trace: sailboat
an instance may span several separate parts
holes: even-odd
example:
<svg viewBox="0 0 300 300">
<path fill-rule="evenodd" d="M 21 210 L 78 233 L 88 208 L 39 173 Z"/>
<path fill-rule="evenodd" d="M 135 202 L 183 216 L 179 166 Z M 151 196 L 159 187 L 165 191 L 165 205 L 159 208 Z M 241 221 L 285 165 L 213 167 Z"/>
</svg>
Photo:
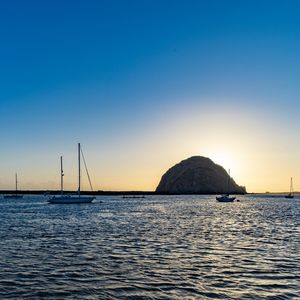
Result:
<svg viewBox="0 0 300 300">
<path fill-rule="evenodd" d="M 22 194 L 18 194 L 18 183 L 17 172 L 15 175 L 15 186 L 16 186 L 15 190 L 15 194 L 8 195 L 4 195 L 4 198 L 7 199 L 19 199 L 23 198 L 23 195 Z"/>
<path fill-rule="evenodd" d="M 285 198 L 294 198 L 293 182 L 293 180 L 291 176 L 290 183 L 290 190 L 289 194 L 286 195 Z"/>
<path fill-rule="evenodd" d="M 78 190 L 76 195 L 64 195 L 63 190 L 63 179 L 64 175 L 63 168 L 63 159 L 61 155 L 60 159 L 61 171 L 60 169 L 61 177 L 61 194 L 58 196 L 53 196 L 48 199 L 49 204 L 50 203 L 59 204 L 71 204 L 90 203 L 96 198 L 93 196 L 82 196 L 81 193 L 81 155 L 82 155 L 90 184 L 91 188 L 93 188 L 92 187 L 89 175 L 81 148 L 81 146 L 79 142 L 78 145 Z"/>
<path fill-rule="evenodd" d="M 230 169 L 228 172 L 227 189 L 227 193 L 220 196 L 217 196 L 216 199 L 218 202 L 232 202 L 234 201 L 236 197 L 230 197 L 229 193 L 230 179 Z"/>
</svg>

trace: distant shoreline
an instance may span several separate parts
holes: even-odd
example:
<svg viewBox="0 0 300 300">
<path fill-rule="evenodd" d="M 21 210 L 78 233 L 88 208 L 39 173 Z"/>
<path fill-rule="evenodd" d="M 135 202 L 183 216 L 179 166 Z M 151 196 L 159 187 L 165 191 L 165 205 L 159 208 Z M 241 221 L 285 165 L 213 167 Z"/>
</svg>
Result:
<svg viewBox="0 0 300 300">
<path fill-rule="evenodd" d="M 112 196 L 135 195 L 217 195 L 221 193 L 169 193 L 150 191 L 102 191 L 81 191 L 81 194 L 87 195 L 106 196 L 112 195 Z M 39 195 L 49 195 L 60 194 L 60 190 L 18 190 L 17 194 L 22 194 L 26 195 L 30 194 Z M 242 194 L 234 193 L 229 194 L 242 195 L 271 195 L 269 196 L 276 195 L 283 195 L 288 193 L 286 192 L 275 192 L 273 193 L 270 192 L 266 193 L 246 193 Z M 7 194 L 14 194 L 17 192 L 14 190 L 0 190 L 0 195 Z M 64 191 L 64 194 L 76 194 L 76 191 Z M 300 194 L 300 192 L 295 192 L 295 195 Z"/>
<path fill-rule="evenodd" d="M 221 193 L 169 193 L 165 192 L 145 191 L 92 191 L 82 191 L 79 193 L 86 195 L 140 195 L 216 195 Z M 41 194 L 43 195 L 48 194 L 50 195 L 59 194 L 62 192 L 59 190 L 18 190 L 17 194 L 35 194 L 39 195 Z M 14 190 L 0 190 L 0 194 L 14 194 L 17 192 Z M 69 191 L 65 190 L 63 194 L 75 194 L 78 192 L 74 191 Z"/>
</svg>

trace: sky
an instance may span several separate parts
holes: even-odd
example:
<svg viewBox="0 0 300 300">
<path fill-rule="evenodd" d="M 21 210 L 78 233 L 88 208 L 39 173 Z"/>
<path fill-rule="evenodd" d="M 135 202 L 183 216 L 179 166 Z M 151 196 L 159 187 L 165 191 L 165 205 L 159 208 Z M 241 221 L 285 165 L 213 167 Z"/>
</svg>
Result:
<svg viewBox="0 0 300 300">
<path fill-rule="evenodd" d="M 0 160 L 0 189 L 14 189 L 14 172 L 18 173 L 20 189 L 59 189 L 59 156 L 64 156 L 65 185 L 67 189 L 76 189 L 77 163 L 77 143 L 81 142 L 95 190 L 155 190 L 164 171 L 182 160 L 195 155 L 205 156 L 229 170 L 238 184 L 246 186 L 248 192 L 285 191 L 289 189 L 289 180 L 293 176 L 295 189 L 300 191 L 300 139 L 298 139 L 300 126 L 300 38 L 299 1 L 259 1 L 149 0 L 21 1 L 12 0 L 0 3 L 0 110 L 1 155 Z M 88 182 L 86 178 L 82 184 L 88 190 Z"/>
</svg>

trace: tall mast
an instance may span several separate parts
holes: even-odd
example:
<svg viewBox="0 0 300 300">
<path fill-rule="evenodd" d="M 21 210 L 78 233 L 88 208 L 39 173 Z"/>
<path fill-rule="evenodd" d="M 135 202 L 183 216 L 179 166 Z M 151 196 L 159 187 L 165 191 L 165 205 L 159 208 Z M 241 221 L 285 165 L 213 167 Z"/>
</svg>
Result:
<svg viewBox="0 0 300 300">
<path fill-rule="evenodd" d="M 80 143 L 78 143 L 78 195 L 80 196 L 81 180 L 81 167 L 80 162 L 81 164 L 80 160 L 81 156 L 80 158 L 81 154 L 80 153 L 81 148 L 80 147 Z"/>
<path fill-rule="evenodd" d="M 227 190 L 227 194 L 229 194 L 230 178 L 230 169 L 228 169 L 228 177 Z"/>
<path fill-rule="evenodd" d="M 64 177 L 63 168 L 63 158 L 61 155 L 60 159 L 61 169 L 61 195 L 63 195 L 63 175 Z"/>
<path fill-rule="evenodd" d="M 292 178 L 291 176 L 290 189 L 290 194 L 294 193 L 293 192 L 293 183 Z"/>
<path fill-rule="evenodd" d="M 18 188 L 17 185 L 18 184 L 17 177 L 17 173 L 15 173 L 15 177 L 16 191 L 16 195 L 17 193 Z"/>
</svg>

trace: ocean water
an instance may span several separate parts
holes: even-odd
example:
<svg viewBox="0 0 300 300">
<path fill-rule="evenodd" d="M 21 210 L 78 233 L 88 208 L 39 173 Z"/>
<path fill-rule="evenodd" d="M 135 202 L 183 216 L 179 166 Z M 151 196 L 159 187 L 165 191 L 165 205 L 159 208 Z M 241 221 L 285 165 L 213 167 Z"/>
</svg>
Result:
<svg viewBox="0 0 300 300">
<path fill-rule="evenodd" d="M 97 197 L 94 204 L 76 205 L 62 205 L 48 204 L 43 196 L 27 196 L 18 200 L 0 199 L 0 299 L 300 299 L 300 199 L 286 199 L 279 197 L 263 197 L 247 195 L 239 197 L 240 202 L 228 203 L 218 203 L 213 196 L 149 196 L 144 199 L 124 199 L 118 196 L 106 197 Z"/>
</svg>

